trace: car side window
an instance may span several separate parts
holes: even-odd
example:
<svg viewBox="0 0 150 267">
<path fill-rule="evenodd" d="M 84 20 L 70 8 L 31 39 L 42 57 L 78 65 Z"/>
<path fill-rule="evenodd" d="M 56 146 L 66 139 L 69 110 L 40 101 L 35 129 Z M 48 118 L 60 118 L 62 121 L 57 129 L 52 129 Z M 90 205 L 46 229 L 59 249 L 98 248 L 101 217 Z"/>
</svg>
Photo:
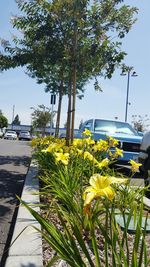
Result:
<svg viewBox="0 0 150 267">
<path fill-rule="evenodd" d="M 86 128 L 87 129 L 91 131 L 93 130 L 93 120 L 90 120 L 86 122 L 85 123 L 83 126 L 83 130 L 82 128 L 83 132 Z"/>
</svg>

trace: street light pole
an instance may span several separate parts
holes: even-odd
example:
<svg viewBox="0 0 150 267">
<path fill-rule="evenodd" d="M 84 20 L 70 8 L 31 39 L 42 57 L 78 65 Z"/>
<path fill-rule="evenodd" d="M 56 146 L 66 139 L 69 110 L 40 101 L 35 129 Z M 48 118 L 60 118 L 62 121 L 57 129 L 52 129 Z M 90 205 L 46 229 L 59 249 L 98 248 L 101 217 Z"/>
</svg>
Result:
<svg viewBox="0 0 150 267">
<path fill-rule="evenodd" d="M 127 90 L 126 99 L 126 103 L 125 116 L 125 122 L 127 122 L 128 108 L 128 103 L 129 105 L 128 101 L 129 95 L 129 90 L 130 76 L 130 69 L 127 73 Z"/>
<path fill-rule="evenodd" d="M 133 67 L 125 67 L 122 71 L 121 75 L 124 76 L 128 75 L 127 76 L 127 87 L 126 100 L 125 115 L 125 122 L 127 122 L 128 114 L 128 108 L 129 102 L 128 99 L 129 101 L 129 96 L 130 80 L 130 76 L 135 77 L 137 77 L 138 76 L 134 70 L 131 75 L 131 71 L 133 70 Z"/>
<path fill-rule="evenodd" d="M 12 116 L 12 131 L 13 129 L 13 125 L 14 117 L 15 105 L 13 105 Z"/>
</svg>

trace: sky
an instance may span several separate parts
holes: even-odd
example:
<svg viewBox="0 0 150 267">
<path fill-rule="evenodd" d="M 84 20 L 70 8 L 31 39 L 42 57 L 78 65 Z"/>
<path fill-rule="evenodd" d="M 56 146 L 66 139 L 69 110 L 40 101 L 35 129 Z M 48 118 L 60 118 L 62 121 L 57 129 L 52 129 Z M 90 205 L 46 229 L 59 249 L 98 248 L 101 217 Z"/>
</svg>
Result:
<svg viewBox="0 0 150 267">
<path fill-rule="evenodd" d="M 150 119 L 150 84 L 149 80 L 150 76 L 150 30 L 149 32 L 150 18 L 149 14 L 150 8 L 150 0 L 125 0 L 123 3 L 138 7 L 139 11 L 137 15 L 137 22 L 123 40 L 122 48 L 127 54 L 124 61 L 128 66 L 133 66 L 138 76 L 136 77 L 130 77 L 129 92 L 128 119 L 129 124 L 133 121 L 132 115 L 142 116 L 144 119 L 146 114 Z M 21 122 L 21 124 L 31 124 L 31 107 L 37 108 L 37 106 L 43 104 L 47 107 L 51 108 L 50 101 L 50 93 L 44 93 L 44 85 L 38 85 L 34 79 L 30 78 L 25 73 L 25 68 L 16 68 L 0 73 L 0 108 L 10 123 L 12 122 L 13 112 L 13 106 L 14 108 L 14 117 L 18 114 Z M 121 121 L 125 121 L 125 113 L 127 89 L 127 76 L 121 76 L 119 70 L 117 70 L 111 79 L 98 79 L 104 92 L 95 92 L 92 81 L 87 84 L 84 98 L 81 100 L 77 99 L 76 109 L 75 128 L 78 128 L 81 120 L 85 121 L 85 120 L 93 118 L 106 119 L 116 119 L 116 117 Z M 11 16 L 18 14 L 17 6 L 14 0 L 0 0 L 0 38 L 10 40 L 14 30 L 11 25 L 10 20 Z M 61 127 L 63 127 L 66 122 L 67 98 L 63 99 L 63 105 L 61 119 Z M 55 105 L 53 110 L 57 110 L 57 100 Z M 150 124 L 149 120 L 146 124 Z"/>
</svg>

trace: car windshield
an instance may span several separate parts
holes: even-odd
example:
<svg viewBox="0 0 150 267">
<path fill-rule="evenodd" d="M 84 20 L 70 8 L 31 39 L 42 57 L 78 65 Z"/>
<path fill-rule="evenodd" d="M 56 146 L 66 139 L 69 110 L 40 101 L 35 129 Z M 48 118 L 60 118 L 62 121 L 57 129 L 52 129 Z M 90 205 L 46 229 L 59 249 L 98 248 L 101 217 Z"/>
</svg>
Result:
<svg viewBox="0 0 150 267">
<path fill-rule="evenodd" d="M 12 131 L 8 131 L 5 133 L 12 134 L 16 134 L 16 132 Z"/>
<path fill-rule="evenodd" d="M 26 131 L 22 131 L 19 133 L 24 134 L 28 134 L 30 133 Z"/>
<path fill-rule="evenodd" d="M 135 135 L 136 133 L 136 131 L 129 125 L 131 124 L 121 122 L 113 121 L 97 120 L 95 120 L 95 132 L 108 132 L 110 134 L 122 134 Z"/>
</svg>

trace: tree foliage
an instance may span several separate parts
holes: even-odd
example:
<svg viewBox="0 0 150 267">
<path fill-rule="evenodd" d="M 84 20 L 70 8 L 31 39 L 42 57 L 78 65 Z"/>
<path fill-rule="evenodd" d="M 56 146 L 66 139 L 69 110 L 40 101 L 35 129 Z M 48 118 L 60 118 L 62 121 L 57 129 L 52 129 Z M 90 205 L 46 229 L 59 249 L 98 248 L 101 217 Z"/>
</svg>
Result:
<svg viewBox="0 0 150 267">
<path fill-rule="evenodd" d="M 132 122 L 131 122 L 133 126 L 136 131 L 143 132 L 147 130 L 150 125 L 150 119 L 146 113 L 144 116 L 140 115 L 132 115 Z"/>
<path fill-rule="evenodd" d="M 46 83 L 46 90 L 59 95 L 61 100 L 64 94 L 68 94 L 68 112 L 67 125 L 68 137 L 70 137 L 70 124 L 72 128 L 72 139 L 74 127 L 76 100 L 76 94 L 82 96 L 85 84 L 91 79 L 95 78 L 94 86 L 96 90 L 101 90 L 97 77 L 111 78 L 114 71 L 121 63 L 126 53 L 121 50 L 122 40 L 129 31 L 135 21 L 134 16 L 138 9 L 123 4 L 124 0 L 96 0 L 92 1 L 88 0 L 55 0 L 51 1 L 45 0 L 17 0 L 18 8 L 23 12 L 23 16 L 17 16 L 13 17 L 12 22 L 13 26 L 23 34 L 13 38 L 13 46 L 4 41 L 5 53 L 1 54 L 0 70 L 4 70 L 13 67 L 26 65 L 27 73 L 32 77 L 36 78 L 39 83 Z"/>
<path fill-rule="evenodd" d="M 43 136 L 45 133 L 45 131 L 46 125 L 47 127 L 49 123 L 53 121 L 54 113 L 52 114 L 51 110 L 43 105 L 38 105 L 38 108 L 36 108 L 32 107 L 33 111 L 31 115 L 32 119 L 32 125 L 34 129 L 36 128 L 40 128 L 42 132 Z"/>
<path fill-rule="evenodd" d="M 14 125 L 20 125 L 21 123 L 19 119 L 19 115 L 17 114 L 14 119 L 12 123 Z"/>
<path fill-rule="evenodd" d="M 8 121 L 6 117 L 1 113 L 3 112 L 0 112 L 0 129 L 4 128 L 8 126 Z"/>
</svg>

